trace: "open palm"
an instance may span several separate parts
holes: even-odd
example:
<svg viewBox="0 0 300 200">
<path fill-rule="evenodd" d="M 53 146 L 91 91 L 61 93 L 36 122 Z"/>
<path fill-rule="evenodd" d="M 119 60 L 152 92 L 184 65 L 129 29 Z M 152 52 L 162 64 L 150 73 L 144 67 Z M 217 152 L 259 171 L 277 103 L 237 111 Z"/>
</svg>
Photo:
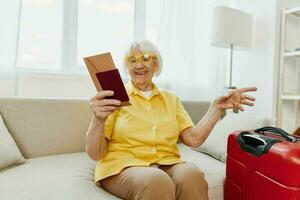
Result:
<svg viewBox="0 0 300 200">
<path fill-rule="evenodd" d="M 223 110 L 232 108 L 234 109 L 238 109 L 242 111 L 244 111 L 244 109 L 242 105 L 253 106 L 254 104 L 255 98 L 249 95 L 248 95 L 244 93 L 256 91 L 258 89 L 255 87 L 250 87 L 246 88 L 242 88 L 231 90 L 228 94 L 218 97 L 215 102 L 216 107 Z"/>
</svg>

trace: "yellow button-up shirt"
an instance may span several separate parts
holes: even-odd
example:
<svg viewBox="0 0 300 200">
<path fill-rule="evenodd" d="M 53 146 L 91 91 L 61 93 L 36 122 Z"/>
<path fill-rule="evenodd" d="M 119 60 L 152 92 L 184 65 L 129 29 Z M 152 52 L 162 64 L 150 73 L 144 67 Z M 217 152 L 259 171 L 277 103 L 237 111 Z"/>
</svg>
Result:
<svg viewBox="0 0 300 200">
<path fill-rule="evenodd" d="M 138 89 L 130 82 L 125 86 L 130 100 L 131 106 L 127 106 L 115 111 L 109 115 L 105 123 L 104 129 L 105 137 L 109 139 L 107 152 L 103 158 L 97 162 L 95 172 L 95 182 L 99 185 L 98 181 L 110 176 L 120 173 L 124 168 L 132 166 L 150 166 L 151 164 L 168 165 L 182 162 L 177 146 L 177 142 L 180 132 L 185 129 L 194 125 L 190 117 L 179 100 L 177 96 L 167 91 L 159 90 L 154 84 L 152 93 L 149 100 L 145 99 Z"/>
</svg>

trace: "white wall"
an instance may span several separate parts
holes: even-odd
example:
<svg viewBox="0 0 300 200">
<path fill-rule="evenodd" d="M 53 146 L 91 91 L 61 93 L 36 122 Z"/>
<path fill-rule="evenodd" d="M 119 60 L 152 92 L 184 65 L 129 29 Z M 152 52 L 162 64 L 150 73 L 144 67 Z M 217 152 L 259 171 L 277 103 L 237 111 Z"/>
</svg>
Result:
<svg viewBox="0 0 300 200">
<path fill-rule="evenodd" d="M 255 86 L 259 89 L 255 95 L 257 100 L 254 108 L 248 109 L 247 116 L 266 117 L 275 117 L 276 109 L 275 102 L 277 94 L 274 80 L 277 77 L 275 67 L 277 63 L 276 50 L 277 46 L 276 43 L 276 28 L 277 9 L 276 5 L 277 1 L 273 0 L 230 0 L 229 2 L 229 6 L 249 13 L 254 16 L 254 40 L 252 49 L 246 51 L 234 52 L 233 73 L 233 84 L 239 87 Z"/>
</svg>

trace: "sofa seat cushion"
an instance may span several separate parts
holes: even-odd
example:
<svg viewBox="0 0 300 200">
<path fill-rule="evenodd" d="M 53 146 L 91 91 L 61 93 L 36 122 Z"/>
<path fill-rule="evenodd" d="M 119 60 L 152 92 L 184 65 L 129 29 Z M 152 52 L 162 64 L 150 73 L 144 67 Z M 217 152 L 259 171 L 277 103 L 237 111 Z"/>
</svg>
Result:
<svg viewBox="0 0 300 200">
<path fill-rule="evenodd" d="M 80 153 L 65 154 L 41 157 L 31 159 L 27 159 L 25 164 L 11 168 L 1 173 L 0 174 L 0 199 L 11 200 L 70 200 L 82 200 L 86 199 L 93 200 L 120 199 L 111 195 L 104 190 L 96 187 L 93 181 L 95 162 L 90 159 L 84 152 Z"/>
<path fill-rule="evenodd" d="M 78 153 L 55 155 L 28 159 L 25 164 L 11 168 L 0 173 L 0 199 L 11 200 L 41 200 L 39 199 L 48 200 L 80 200 L 84 199 L 95 200 L 118 199 L 104 190 L 96 186 L 93 181 L 95 162 L 88 157 L 85 152 Z M 196 164 L 204 171 L 209 187 L 209 193 L 210 199 L 216 200 L 223 199 L 223 182 L 225 175 L 225 165 L 221 162 L 209 156 L 193 150 L 179 143 L 179 148 L 183 158 L 183 160 Z"/>
<path fill-rule="evenodd" d="M 223 200 L 225 174 L 226 170 L 226 165 L 222 162 L 216 159 L 211 156 L 194 150 L 189 147 L 185 146 L 185 145 L 181 143 L 177 146 L 179 146 L 180 152 L 184 161 L 189 162 L 195 164 L 204 172 L 206 181 L 208 182 L 209 189 L 208 194 L 209 192 L 209 199 L 214 200 Z"/>
</svg>

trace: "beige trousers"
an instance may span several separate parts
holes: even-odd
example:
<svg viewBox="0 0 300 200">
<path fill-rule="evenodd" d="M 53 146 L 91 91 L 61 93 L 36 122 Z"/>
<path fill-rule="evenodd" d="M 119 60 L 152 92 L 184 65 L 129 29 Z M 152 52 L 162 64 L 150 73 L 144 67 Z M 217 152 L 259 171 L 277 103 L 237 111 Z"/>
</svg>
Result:
<svg viewBox="0 0 300 200">
<path fill-rule="evenodd" d="M 159 168 L 151 167 L 130 167 L 125 169 L 119 174 L 101 180 L 101 186 L 110 193 L 123 199 L 134 200 L 176 200 L 174 199 L 183 200 L 208 200 L 208 186 L 206 181 L 204 178 L 204 173 L 195 165 L 188 163 L 173 164 L 175 165 L 160 166 Z"/>
</svg>

